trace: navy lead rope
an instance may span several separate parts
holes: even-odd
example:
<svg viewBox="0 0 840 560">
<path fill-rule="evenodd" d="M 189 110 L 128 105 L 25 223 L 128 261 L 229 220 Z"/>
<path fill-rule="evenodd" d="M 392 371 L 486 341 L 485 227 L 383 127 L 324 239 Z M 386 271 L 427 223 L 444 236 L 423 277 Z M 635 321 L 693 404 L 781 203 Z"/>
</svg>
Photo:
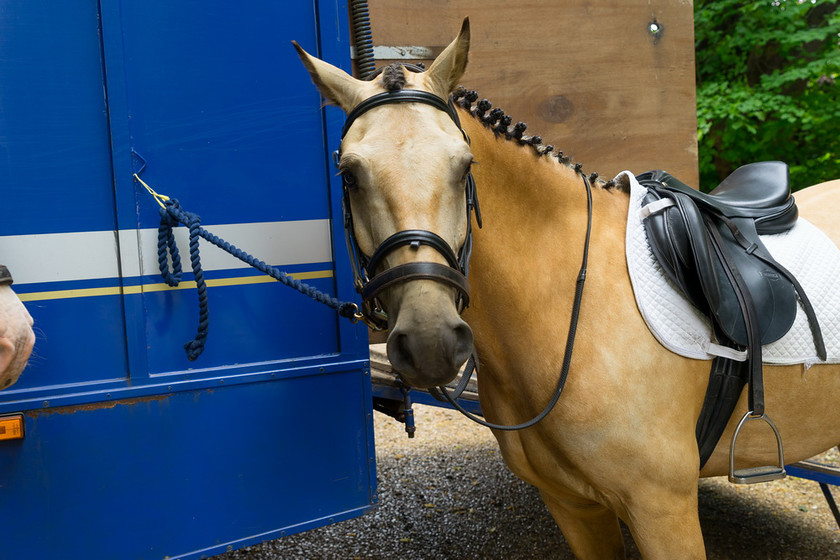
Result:
<svg viewBox="0 0 840 560">
<path fill-rule="evenodd" d="M 199 216 L 183 210 L 176 198 L 170 198 L 162 202 L 160 210 L 161 219 L 158 235 L 158 258 L 161 275 L 167 284 L 174 287 L 180 283 L 182 275 L 180 256 L 172 229 L 183 223 L 189 230 L 190 259 L 197 287 L 199 304 L 199 323 L 196 337 L 185 344 L 188 359 L 193 361 L 203 352 L 209 329 L 209 311 L 207 289 L 201 264 L 199 250 L 199 236 L 249 265 L 307 296 L 337 311 L 340 316 L 355 320 L 358 309 L 354 302 L 343 302 L 326 294 L 311 286 L 292 277 L 245 252 L 201 227 Z"/>
</svg>

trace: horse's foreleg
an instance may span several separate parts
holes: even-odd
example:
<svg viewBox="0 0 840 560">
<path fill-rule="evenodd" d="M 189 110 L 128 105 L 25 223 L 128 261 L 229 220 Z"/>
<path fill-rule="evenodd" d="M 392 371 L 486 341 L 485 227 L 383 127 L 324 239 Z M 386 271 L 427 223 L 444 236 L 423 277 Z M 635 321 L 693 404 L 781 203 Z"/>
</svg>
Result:
<svg viewBox="0 0 840 560">
<path fill-rule="evenodd" d="M 557 498 L 541 490 L 542 498 L 564 535 L 576 557 L 581 560 L 594 559 L 612 559 L 621 560 L 625 558 L 624 544 L 617 516 L 611 510 L 596 502 L 583 499 L 563 497 Z"/>
<path fill-rule="evenodd" d="M 637 486 L 631 499 L 625 503 L 627 517 L 623 519 L 627 524 L 638 548 L 645 560 L 669 560 L 674 558 L 701 560 L 706 558 L 704 544 L 698 514 L 696 481 L 692 491 L 679 492 L 659 486 L 646 488 L 643 483 Z"/>
</svg>

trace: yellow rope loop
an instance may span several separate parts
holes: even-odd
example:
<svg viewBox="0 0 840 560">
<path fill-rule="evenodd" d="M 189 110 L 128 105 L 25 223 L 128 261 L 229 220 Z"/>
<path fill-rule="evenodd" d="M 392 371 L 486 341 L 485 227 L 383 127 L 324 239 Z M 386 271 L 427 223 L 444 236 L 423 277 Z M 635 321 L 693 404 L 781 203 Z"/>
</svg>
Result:
<svg viewBox="0 0 840 560">
<path fill-rule="evenodd" d="M 132 174 L 137 182 L 138 181 L 154 198 L 157 203 L 163 208 L 165 208 L 164 202 L 170 200 L 170 197 L 158 193 L 153 189 L 139 177 L 137 173 Z"/>
</svg>

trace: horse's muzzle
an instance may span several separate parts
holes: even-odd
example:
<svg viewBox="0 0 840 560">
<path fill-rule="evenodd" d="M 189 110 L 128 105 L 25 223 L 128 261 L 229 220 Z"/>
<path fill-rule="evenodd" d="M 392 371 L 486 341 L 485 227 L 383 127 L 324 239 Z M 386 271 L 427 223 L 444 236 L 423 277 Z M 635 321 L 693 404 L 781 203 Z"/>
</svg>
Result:
<svg viewBox="0 0 840 560">
<path fill-rule="evenodd" d="M 469 357 L 473 350 L 473 335 L 469 326 L 455 313 L 448 314 L 444 313 L 445 317 L 435 316 L 433 321 L 424 320 L 424 313 L 414 313 L 403 308 L 387 339 L 387 352 L 389 360 L 404 382 L 413 387 L 428 388 L 447 384 L 455 378 L 461 366 Z"/>
</svg>

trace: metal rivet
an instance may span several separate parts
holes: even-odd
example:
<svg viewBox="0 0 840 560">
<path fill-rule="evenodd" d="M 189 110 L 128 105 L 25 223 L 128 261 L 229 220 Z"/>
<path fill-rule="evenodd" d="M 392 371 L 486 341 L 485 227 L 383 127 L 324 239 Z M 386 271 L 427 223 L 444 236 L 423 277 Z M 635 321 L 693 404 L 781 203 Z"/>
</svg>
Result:
<svg viewBox="0 0 840 560">
<path fill-rule="evenodd" d="M 664 34 L 664 25 L 659 22 L 655 18 L 648 23 L 648 31 L 653 38 L 654 45 L 657 44 Z"/>
</svg>

